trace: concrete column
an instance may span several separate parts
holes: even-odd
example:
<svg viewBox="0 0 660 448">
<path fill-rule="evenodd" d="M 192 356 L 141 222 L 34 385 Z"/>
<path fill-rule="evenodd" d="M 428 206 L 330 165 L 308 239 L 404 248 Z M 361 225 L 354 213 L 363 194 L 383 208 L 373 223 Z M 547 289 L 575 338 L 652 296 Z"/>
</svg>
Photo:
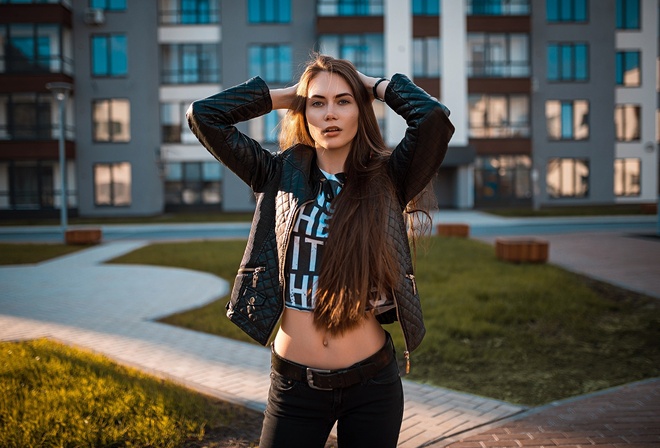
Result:
<svg viewBox="0 0 660 448">
<path fill-rule="evenodd" d="M 412 61 L 413 48 L 412 41 L 412 9 L 411 0 L 385 0 L 384 21 L 385 72 L 382 76 L 389 77 L 396 73 L 403 73 L 412 79 L 413 66 Z M 405 121 L 390 109 L 386 107 L 386 129 L 385 142 L 390 146 L 394 146 L 399 143 L 407 128 Z"/>
</svg>

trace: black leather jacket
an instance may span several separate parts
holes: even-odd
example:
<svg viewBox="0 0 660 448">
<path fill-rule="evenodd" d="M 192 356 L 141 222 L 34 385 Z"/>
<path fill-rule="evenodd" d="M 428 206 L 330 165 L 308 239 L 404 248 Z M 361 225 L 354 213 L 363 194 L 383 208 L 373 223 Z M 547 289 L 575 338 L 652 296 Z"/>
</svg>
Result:
<svg viewBox="0 0 660 448">
<path fill-rule="evenodd" d="M 192 104 L 187 113 L 190 128 L 204 146 L 218 159 L 250 186 L 256 197 L 256 207 L 247 246 L 235 281 L 227 308 L 227 316 L 243 330 L 262 345 L 267 344 L 283 311 L 284 301 L 283 297 L 285 260 L 290 233 L 301 205 L 315 198 L 321 186 L 322 175 L 316 164 L 314 149 L 304 145 L 298 145 L 276 154 L 263 149 L 259 143 L 238 131 L 234 125 L 271 112 L 272 104 L 267 85 L 259 77 Z M 401 203 L 394 205 L 396 209 L 390 210 L 388 232 L 399 249 L 398 255 L 404 274 L 394 292 L 396 308 L 377 317 L 381 323 L 400 322 L 406 343 L 406 356 L 420 344 L 425 333 L 420 302 L 415 283 L 407 235 L 402 213 L 405 205 L 424 188 L 436 173 L 443 159 L 454 128 L 448 118 L 449 111 L 403 75 L 396 74 L 392 79 L 385 93 L 385 102 L 408 122 L 408 130 L 390 158 L 389 169 Z"/>
</svg>

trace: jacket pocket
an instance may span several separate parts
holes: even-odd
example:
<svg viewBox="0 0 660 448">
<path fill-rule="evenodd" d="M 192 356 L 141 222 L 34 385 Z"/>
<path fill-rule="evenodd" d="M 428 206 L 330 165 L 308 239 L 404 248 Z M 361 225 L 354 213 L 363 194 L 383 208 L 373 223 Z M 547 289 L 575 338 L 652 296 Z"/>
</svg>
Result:
<svg viewBox="0 0 660 448">
<path fill-rule="evenodd" d="M 227 316 L 244 331 L 254 339 L 263 345 L 267 343 L 271 331 L 274 312 L 268 305 L 263 283 L 264 279 L 262 274 L 267 270 L 264 266 L 254 268 L 241 268 L 238 272 L 232 290 L 231 298 L 227 305 Z"/>
</svg>

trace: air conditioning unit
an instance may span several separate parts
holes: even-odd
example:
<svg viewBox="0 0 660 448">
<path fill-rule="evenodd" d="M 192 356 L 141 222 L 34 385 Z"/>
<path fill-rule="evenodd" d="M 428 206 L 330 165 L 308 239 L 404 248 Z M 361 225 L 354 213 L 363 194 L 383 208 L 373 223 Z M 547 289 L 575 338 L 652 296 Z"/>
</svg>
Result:
<svg viewBox="0 0 660 448">
<path fill-rule="evenodd" d="M 102 25 L 105 21 L 105 17 L 104 10 L 97 8 L 87 8 L 84 13 L 84 22 L 89 25 Z"/>
</svg>

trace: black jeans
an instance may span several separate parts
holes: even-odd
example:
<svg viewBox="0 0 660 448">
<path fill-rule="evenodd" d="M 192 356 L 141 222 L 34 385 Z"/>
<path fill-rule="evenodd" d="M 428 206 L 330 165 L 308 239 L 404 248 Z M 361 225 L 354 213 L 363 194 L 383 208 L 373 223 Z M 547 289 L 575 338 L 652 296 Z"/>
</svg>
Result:
<svg viewBox="0 0 660 448">
<path fill-rule="evenodd" d="M 396 358 L 394 355 L 392 361 L 372 378 L 361 383 L 349 387 L 330 390 L 318 390 L 312 388 L 305 382 L 289 379 L 271 370 L 271 382 L 259 448 L 323 448 L 333 426 L 337 421 L 337 441 L 340 448 L 396 447 L 402 420 L 404 405 L 403 391 Z"/>
</svg>

